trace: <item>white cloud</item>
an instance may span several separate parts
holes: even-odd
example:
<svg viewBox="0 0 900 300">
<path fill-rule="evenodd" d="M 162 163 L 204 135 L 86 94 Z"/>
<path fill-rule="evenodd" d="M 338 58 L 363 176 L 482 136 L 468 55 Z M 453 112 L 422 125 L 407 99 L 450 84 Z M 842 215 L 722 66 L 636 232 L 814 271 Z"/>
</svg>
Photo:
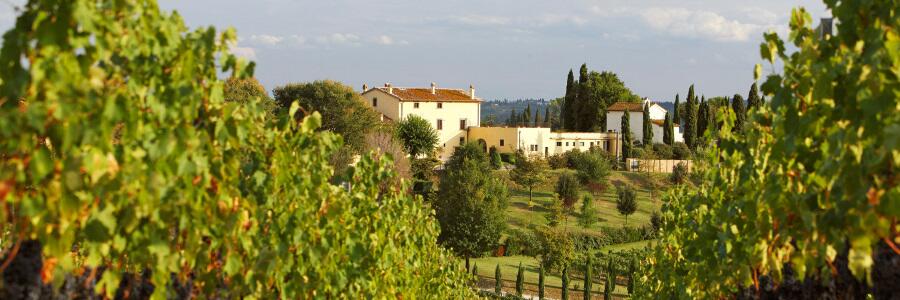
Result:
<svg viewBox="0 0 900 300">
<path fill-rule="evenodd" d="M 385 35 L 381 35 L 377 37 L 376 36 L 375 41 L 376 43 L 384 45 L 390 45 L 394 44 L 394 39 L 389 36 Z"/>
<path fill-rule="evenodd" d="M 691 37 L 707 38 L 719 41 L 747 41 L 753 34 L 763 31 L 766 26 L 760 24 L 746 23 L 735 20 L 728 19 L 714 12 L 706 11 L 694 11 L 682 8 L 666 8 L 654 7 L 641 11 L 640 15 L 647 24 L 654 29 L 667 32 L 675 35 Z"/>
<path fill-rule="evenodd" d="M 315 40 L 317 43 L 324 44 L 337 44 L 358 45 L 361 38 L 357 35 L 349 33 L 334 33 L 329 35 L 316 37 Z"/>
<path fill-rule="evenodd" d="M 241 57 L 252 60 L 256 59 L 256 54 L 255 49 L 254 49 L 250 47 L 245 47 L 233 46 L 230 48 L 230 52 L 235 55 Z"/>
<path fill-rule="evenodd" d="M 250 42 L 270 46 L 274 46 L 280 44 L 284 39 L 284 37 L 273 35 L 264 34 L 260 35 L 251 35 L 249 39 Z"/>
<path fill-rule="evenodd" d="M 453 20 L 459 23 L 467 25 L 483 26 L 484 25 L 506 25 L 510 23 L 510 18 L 499 16 L 473 15 L 467 15 L 465 16 L 461 16 L 453 17 Z"/>
</svg>

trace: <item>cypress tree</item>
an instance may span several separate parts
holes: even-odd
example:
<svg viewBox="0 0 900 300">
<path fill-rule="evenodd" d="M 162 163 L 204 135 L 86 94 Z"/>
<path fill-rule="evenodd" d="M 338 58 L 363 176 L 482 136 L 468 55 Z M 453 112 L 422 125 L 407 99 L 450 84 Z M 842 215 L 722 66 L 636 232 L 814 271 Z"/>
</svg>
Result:
<svg viewBox="0 0 900 300">
<path fill-rule="evenodd" d="M 669 113 L 667 112 L 665 116 L 664 126 L 663 131 L 663 142 L 668 145 L 673 145 L 674 139 L 674 129 L 671 117 Z"/>
<path fill-rule="evenodd" d="M 568 130 L 573 130 L 574 128 L 573 121 L 574 123 L 573 113 L 573 109 L 575 105 L 576 99 L 576 89 L 574 81 L 574 75 L 572 69 L 570 69 L 568 74 L 566 87 L 566 91 L 565 96 L 562 102 L 560 117 L 561 125 L 563 129 Z"/>
<path fill-rule="evenodd" d="M 626 110 L 623 115 L 621 121 L 622 143 L 622 151 L 623 161 L 624 161 L 631 156 L 632 138 L 632 134 L 630 130 L 630 112 Z"/>
<path fill-rule="evenodd" d="M 747 108 L 748 112 L 751 109 L 758 108 L 762 103 L 762 102 L 759 96 L 758 88 L 757 83 L 756 84 L 755 82 L 751 85 L 749 94 L 747 100 Z"/>
<path fill-rule="evenodd" d="M 674 110 L 673 119 L 673 123 L 678 124 L 680 124 L 681 120 L 680 115 L 680 103 L 679 96 L 677 93 L 674 104 L 674 107 L 673 112 Z"/>
<path fill-rule="evenodd" d="M 522 126 L 525 127 L 529 127 L 529 126 L 531 122 L 531 107 L 529 103 L 522 115 Z"/>
<path fill-rule="evenodd" d="M 746 114 L 746 110 L 744 105 L 744 101 L 741 95 L 735 94 L 732 101 L 732 108 L 736 116 L 734 126 L 734 132 L 739 132 L 743 130 L 745 126 Z"/>
<path fill-rule="evenodd" d="M 642 143 L 645 147 L 652 145 L 653 136 L 652 125 L 650 118 L 650 114 L 649 110 L 650 104 L 648 101 L 644 106 L 643 111 L 643 116 L 642 120 L 643 126 L 643 132 Z"/>
<path fill-rule="evenodd" d="M 573 108 L 572 117 L 574 120 L 574 130 L 584 130 L 585 126 L 589 125 L 589 120 L 585 120 L 579 117 L 589 104 L 589 75 L 587 65 L 583 64 L 580 69 L 579 79 L 577 89 L 575 105 Z"/>
<path fill-rule="evenodd" d="M 522 297 L 524 289 L 524 269 L 521 262 L 520 263 L 518 269 L 516 284 L 516 294 L 518 297 Z"/>
<path fill-rule="evenodd" d="M 684 123 L 682 126 L 684 133 L 684 138 L 685 142 L 690 149 L 694 150 L 696 145 L 697 129 L 697 112 L 696 97 L 689 97 L 685 106 L 684 111 Z M 689 96 L 693 96 L 693 84 L 689 91 Z"/>
<path fill-rule="evenodd" d="M 498 297 L 502 295 L 502 278 L 501 269 L 498 262 L 495 271 L 495 293 Z"/>
<path fill-rule="evenodd" d="M 478 279 L 478 268 L 477 263 L 478 262 L 474 263 L 472 270 L 472 275 L 475 276 L 476 280 Z"/>
<path fill-rule="evenodd" d="M 541 122 L 540 109 L 538 106 L 535 110 L 534 116 L 533 127 L 538 128 L 536 127 L 541 127 Z"/>
<path fill-rule="evenodd" d="M 689 89 L 686 100 L 686 106 L 682 108 L 680 119 L 684 121 L 685 120 L 687 119 L 687 116 L 690 105 L 691 102 L 696 100 L 696 97 L 694 89 L 694 85 L 692 84 L 689 88 Z"/>
<path fill-rule="evenodd" d="M 515 108 L 513 108 L 510 114 L 510 116 L 508 120 L 507 121 L 507 125 L 511 127 L 513 127 L 517 126 L 517 120 L 516 112 Z"/>
<path fill-rule="evenodd" d="M 591 300 L 592 280 L 592 276 L 591 272 L 592 268 L 591 263 L 591 257 L 589 254 L 588 256 L 585 269 L 584 278 L 584 282 L 583 287 L 584 285 L 583 300 Z"/>
<path fill-rule="evenodd" d="M 539 294 L 539 299 L 542 300 L 544 299 L 545 291 L 545 279 L 544 270 L 542 266 L 540 266 L 539 269 L 539 280 L 538 284 Z"/>
<path fill-rule="evenodd" d="M 632 258 L 631 261 L 629 268 L 629 273 L 628 280 L 629 280 L 627 288 L 628 293 L 631 294 L 634 292 L 635 275 L 636 271 L 636 259 Z"/>
<path fill-rule="evenodd" d="M 697 133 L 697 140 L 700 141 L 705 140 L 705 133 L 708 127 L 708 102 L 704 101 L 702 98 L 698 110 Z"/>
<path fill-rule="evenodd" d="M 562 274 L 562 285 L 561 296 L 561 300 L 568 300 L 568 287 L 569 283 L 568 282 L 568 278 L 567 267 L 564 267 Z"/>
<path fill-rule="evenodd" d="M 551 127 L 552 125 L 550 110 L 549 106 L 547 107 L 545 107 L 544 124 L 545 123 L 544 127 Z"/>
<path fill-rule="evenodd" d="M 607 277 L 609 289 L 610 293 L 614 292 L 616 284 L 616 278 L 617 276 L 613 257 L 612 256 L 610 252 L 608 263 Z"/>
</svg>

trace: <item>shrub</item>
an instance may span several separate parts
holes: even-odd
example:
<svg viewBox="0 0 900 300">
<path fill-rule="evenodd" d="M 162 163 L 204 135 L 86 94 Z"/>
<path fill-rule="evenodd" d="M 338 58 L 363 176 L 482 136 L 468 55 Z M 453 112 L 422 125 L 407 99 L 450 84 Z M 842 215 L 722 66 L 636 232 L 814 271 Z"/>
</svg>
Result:
<svg viewBox="0 0 900 300">
<path fill-rule="evenodd" d="M 653 145 L 653 151 L 659 159 L 674 159 L 674 148 L 670 145 L 657 143 Z"/>
<path fill-rule="evenodd" d="M 610 168 L 606 159 L 597 152 L 584 152 L 574 157 L 574 164 L 577 172 L 576 175 L 582 184 L 595 183 L 600 183 L 605 182 L 605 180 L 608 176 L 610 172 Z"/>
<path fill-rule="evenodd" d="M 502 168 L 503 167 L 503 163 L 502 158 L 500 154 L 497 150 L 493 145 L 490 149 L 490 162 L 493 169 L 498 170 Z"/>
<path fill-rule="evenodd" d="M 625 217 L 625 224 L 627 227 L 627 219 L 629 215 L 634 213 L 637 209 L 636 194 L 635 190 L 629 185 L 626 185 L 621 187 L 617 187 L 617 196 L 616 207 L 619 213 Z"/>
<path fill-rule="evenodd" d="M 679 163 L 673 167 L 673 172 L 669 175 L 669 180 L 674 184 L 683 184 L 686 182 L 689 175 L 687 166 L 683 163 Z"/>
<path fill-rule="evenodd" d="M 495 272 L 495 293 L 498 297 L 502 295 L 502 274 L 501 269 L 499 263 L 496 265 Z"/>
<path fill-rule="evenodd" d="M 513 166 L 516 162 L 516 154 L 514 153 L 500 153 L 501 159 L 501 161 L 508 164 L 513 164 Z"/>
<path fill-rule="evenodd" d="M 559 270 L 567 266 L 573 261 L 575 254 L 574 242 L 566 231 L 556 228 L 547 228 L 545 227 L 537 230 L 542 245 L 540 255 L 541 265 L 549 270 Z"/>
<path fill-rule="evenodd" d="M 533 231 L 529 231 L 517 229 L 513 229 L 510 233 L 507 239 L 507 246 L 506 248 L 508 255 L 515 255 L 536 256 L 540 254 L 541 242 L 537 235 Z"/>
<path fill-rule="evenodd" d="M 589 228 L 595 224 L 598 220 L 598 214 L 597 210 L 593 205 L 593 198 L 587 195 L 585 195 L 582 200 L 583 201 L 578 221 L 580 226 L 585 229 Z"/>
<path fill-rule="evenodd" d="M 576 178 L 572 174 L 567 172 L 560 175 L 560 176 L 557 182 L 555 191 L 559 197 L 559 199 L 563 201 L 563 205 L 567 208 L 571 208 L 577 199 L 579 193 L 580 185 Z"/>
<path fill-rule="evenodd" d="M 555 154 L 548 157 L 548 162 L 549 166 L 553 169 L 558 169 L 567 168 L 568 166 L 568 157 L 564 154 Z"/>
<path fill-rule="evenodd" d="M 692 153 L 688 146 L 684 143 L 680 142 L 674 144 L 674 146 L 672 150 L 673 152 L 673 157 L 674 159 L 683 160 L 687 160 L 691 159 L 692 155 Z"/>
<path fill-rule="evenodd" d="M 654 230 L 654 231 L 658 231 L 661 228 L 662 224 L 662 217 L 659 212 L 660 211 L 654 211 L 651 215 L 650 221 L 651 225 Z"/>
</svg>

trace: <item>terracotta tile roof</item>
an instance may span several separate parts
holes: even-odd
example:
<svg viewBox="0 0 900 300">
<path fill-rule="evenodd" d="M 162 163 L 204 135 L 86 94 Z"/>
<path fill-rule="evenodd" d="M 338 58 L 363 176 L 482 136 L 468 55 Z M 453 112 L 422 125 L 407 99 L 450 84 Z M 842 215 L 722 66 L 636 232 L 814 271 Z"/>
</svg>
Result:
<svg viewBox="0 0 900 300">
<path fill-rule="evenodd" d="M 435 89 L 435 94 L 431 94 L 431 88 L 414 88 L 394 87 L 392 95 L 396 96 L 402 101 L 433 102 L 482 102 L 480 98 L 471 99 L 469 93 L 465 91 L 457 89 L 453 89 L 439 88 Z M 388 94 L 389 87 L 378 87 L 376 88 Z"/>
<path fill-rule="evenodd" d="M 652 123 L 659 126 L 664 127 L 664 120 L 654 119 L 651 120 L 651 124 Z M 673 124 L 674 127 L 679 127 L 679 125 L 674 123 Z"/>
<path fill-rule="evenodd" d="M 606 111 L 623 111 L 638 112 L 643 111 L 643 107 L 642 103 L 620 102 L 616 102 L 608 107 Z"/>
</svg>

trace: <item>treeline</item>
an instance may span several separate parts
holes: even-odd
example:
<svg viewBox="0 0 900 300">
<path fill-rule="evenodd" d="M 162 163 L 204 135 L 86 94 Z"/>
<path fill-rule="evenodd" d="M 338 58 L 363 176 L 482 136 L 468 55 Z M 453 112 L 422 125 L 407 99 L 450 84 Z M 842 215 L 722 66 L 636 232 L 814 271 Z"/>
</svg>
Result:
<svg viewBox="0 0 900 300">
<path fill-rule="evenodd" d="M 568 74 L 566 84 L 565 94 L 560 104 L 560 113 L 561 129 L 568 131 L 591 132 L 606 131 L 606 110 L 609 105 L 618 102 L 640 102 L 640 97 L 627 88 L 615 73 L 607 71 L 600 72 L 589 71 L 585 63 L 580 68 L 578 80 L 576 81 L 572 69 Z"/>
</svg>

